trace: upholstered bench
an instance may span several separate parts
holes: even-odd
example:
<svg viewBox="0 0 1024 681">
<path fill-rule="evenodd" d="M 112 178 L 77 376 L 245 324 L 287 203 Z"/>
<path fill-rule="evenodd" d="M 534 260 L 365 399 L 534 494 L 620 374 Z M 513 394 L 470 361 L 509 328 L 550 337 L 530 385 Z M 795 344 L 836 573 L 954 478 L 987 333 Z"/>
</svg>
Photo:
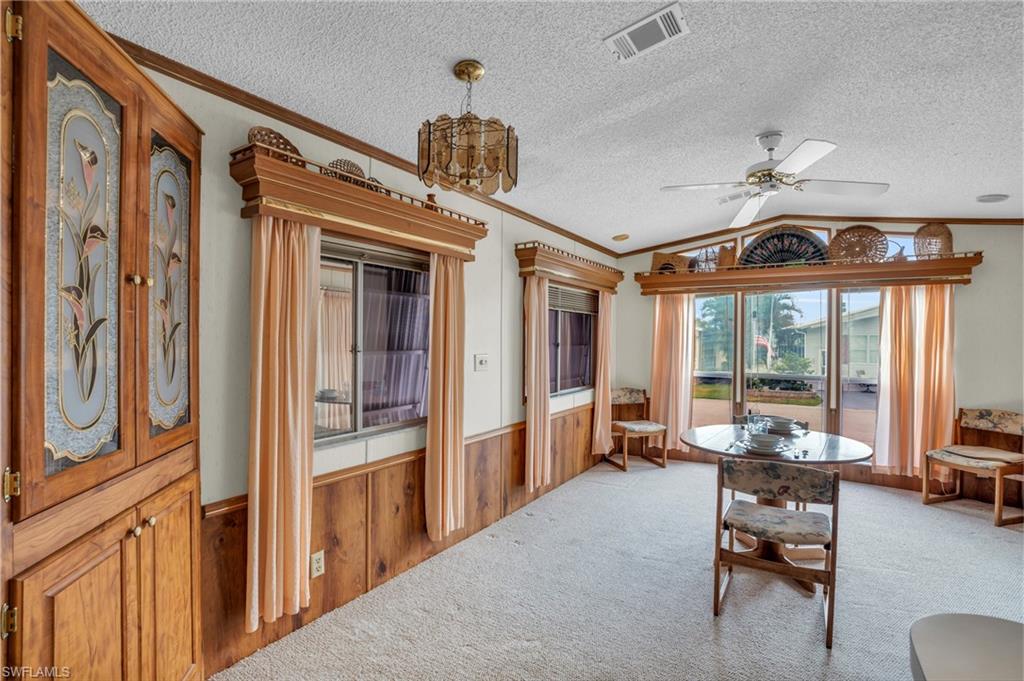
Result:
<svg viewBox="0 0 1024 681">
<path fill-rule="evenodd" d="M 963 473 L 968 472 L 980 477 L 995 477 L 994 524 L 998 526 L 1024 521 L 1024 513 L 1008 518 L 1003 517 L 1006 476 L 1024 474 L 1024 454 L 1021 449 L 1024 442 L 1024 416 L 1011 411 L 980 409 L 961 409 L 954 425 L 954 444 L 927 452 L 922 477 L 922 503 L 928 504 L 960 498 L 963 492 Z M 928 489 L 934 466 L 943 466 L 957 472 L 956 488 L 952 494 L 933 496 Z"/>
</svg>

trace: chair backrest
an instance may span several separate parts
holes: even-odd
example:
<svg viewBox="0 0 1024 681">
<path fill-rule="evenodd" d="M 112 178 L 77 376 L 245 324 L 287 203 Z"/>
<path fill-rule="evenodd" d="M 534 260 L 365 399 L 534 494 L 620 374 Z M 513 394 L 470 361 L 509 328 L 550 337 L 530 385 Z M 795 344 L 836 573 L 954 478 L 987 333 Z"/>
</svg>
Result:
<svg viewBox="0 0 1024 681">
<path fill-rule="evenodd" d="M 784 500 L 805 503 L 834 504 L 838 487 L 839 471 L 827 471 L 811 467 L 773 461 L 746 460 L 724 457 L 719 460 L 721 487 L 764 498 Z"/>
<path fill-rule="evenodd" d="M 955 423 L 954 434 L 954 444 L 987 446 L 1014 452 L 1024 452 L 1024 415 L 1011 411 L 992 409 L 971 409 L 961 408 Z"/>
<path fill-rule="evenodd" d="M 611 404 L 615 405 L 622 404 L 644 404 L 646 399 L 646 391 L 640 388 L 626 387 L 612 389 L 611 394 Z"/>
</svg>

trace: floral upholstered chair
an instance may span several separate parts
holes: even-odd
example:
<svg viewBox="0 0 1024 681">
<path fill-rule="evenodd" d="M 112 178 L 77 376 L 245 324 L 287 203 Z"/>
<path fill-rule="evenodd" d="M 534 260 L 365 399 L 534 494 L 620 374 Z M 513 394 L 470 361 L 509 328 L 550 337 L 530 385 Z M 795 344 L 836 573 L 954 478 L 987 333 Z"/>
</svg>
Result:
<svg viewBox="0 0 1024 681">
<path fill-rule="evenodd" d="M 638 405 L 641 418 L 636 420 L 613 420 L 611 424 L 612 436 L 621 439 L 622 447 L 622 462 L 620 463 L 611 458 L 614 452 L 604 456 L 604 460 L 623 471 L 628 471 L 629 442 L 632 437 L 640 441 L 640 456 L 665 469 L 667 462 L 667 444 L 664 437 L 666 426 L 649 420 L 650 401 L 645 390 L 638 388 L 616 388 L 611 391 L 611 402 L 613 409 L 617 405 Z M 661 440 L 662 455 L 660 460 L 647 456 L 647 447 L 648 439 L 653 436 Z"/>
<path fill-rule="evenodd" d="M 1024 521 L 1024 513 L 1007 518 L 1003 514 L 1006 476 L 1024 474 L 1024 415 L 1009 411 L 988 409 L 960 409 L 954 425 L 954 444 L 927 452 L 922 475 L 922 503 L 928 504 L 960 498 L 963 491 L 963 476 L 966 471 L 980 478 L 995 477 L 994 501 L 994 525 L 999 526 Z M 956 472 L 956 487 L 953 493 L 935 496 L 930 493 L 930 482 L 935 465 L 945 467 Z"/>
<path fill-rule="evenodd" d="M 775 461 L 743 460 L 723 456 L 719 459 L 716 516 L 717 538 L 714 554 L 714 576 L 713 613 L 717 617 L 731 580 L 734 564 L 797 579 L 813 591 L 814 584 L 822 584 L 826 618 L 825 645 L 832 648 L 836 570 L 836 531 L 838 516 L 839 472 Z M 820 546 L 824 549 L 824 565 L 820 568 L 797 565 L 785 558 L 785 546 L 790 544 Z M 743 532 L 757 540 L 757 545 L 751 550 L 733 551 L 731 538 L 732 532 Z M 785 507 L 789 500 L 796 503 L 832 505 L 831 516 L 821 512 L 792 510 Z M 735 498 L 723 514 L 723 492 L 727 489 L 755 496 L 757 503 Z M 729 549 L 721 546 L 724 533 L 730 534 Z"/>
</svg>

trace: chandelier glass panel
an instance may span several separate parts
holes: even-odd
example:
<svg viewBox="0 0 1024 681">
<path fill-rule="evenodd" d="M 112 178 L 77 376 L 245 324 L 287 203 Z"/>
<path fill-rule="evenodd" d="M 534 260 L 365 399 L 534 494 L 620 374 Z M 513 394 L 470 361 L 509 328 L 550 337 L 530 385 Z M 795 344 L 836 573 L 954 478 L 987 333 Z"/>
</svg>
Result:
<svg viewBox="0 0 1024 681">
<path fill-rule="evenodd" d="M 517 184 L 518 164 L 518 139 L 513 127 L 494 117 L 483 119 L 471 112 L 472 84 L 483 76 L 484 68 L 479 62 L 467 60 L 458 63 L 453 70 L 456 78 L 467 83 L 465 111 L 455 118 L 443 113 L 433 121 L 425 121 L 420 127 L 418 141 L 418 175 L 428 188 L 438 185 L 444 189 L 488 195 L 494 194 L 499 188 L 507 193 Z"/>
</svg>

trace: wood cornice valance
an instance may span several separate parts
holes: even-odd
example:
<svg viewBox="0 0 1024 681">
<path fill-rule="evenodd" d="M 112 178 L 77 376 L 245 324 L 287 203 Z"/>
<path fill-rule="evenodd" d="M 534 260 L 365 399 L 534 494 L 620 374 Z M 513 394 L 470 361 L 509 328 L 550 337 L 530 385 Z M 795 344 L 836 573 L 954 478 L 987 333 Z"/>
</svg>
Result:
<svg viewBox="0 0 1024 681">
<path fill-rule="evenodd" d="M 613 267 L 575 255 L 541 242 L 516 243 L 515 251 L 519 264 L 519 273 L 521 277 L 539 276 L 548 278 L 553 281 L 576 287 L 616 293 L 617 284 L 623 280 L 623 272 Z"/>
<path fill-rule="evenodd" d="M 719 293 L 747 290 L 757 291 L 802 288 L 867 286 L 880 287 L 931 284 L 970 284 L 973 268 L 982 263 L 983 255 L 980 251 L 899 261 L 871 262 L 837 261 L 803 265 L 753 266 L 729 267 L 713 271 L 668 273 L 650 272 L 635 273 L 634 278 L 640 285 L 642 295 L 686 293 Z"/>
<path fill-rule="evenodd" d="M 358 239 L 379 242 L 420 251 L 454 256 L 466 261 L 474 260 L 473 250 L 477 241 L 487 235 L 486 222 L 421 200 L 391 188 L 373 184 L 312 161 L 255 142 L 231 151 L 230 174 L 242 188 L 243 207 L 240 216 L 248 218 L 258 215 L 268 215 L 316 226 L 328 232 Z"/>
</svg>

